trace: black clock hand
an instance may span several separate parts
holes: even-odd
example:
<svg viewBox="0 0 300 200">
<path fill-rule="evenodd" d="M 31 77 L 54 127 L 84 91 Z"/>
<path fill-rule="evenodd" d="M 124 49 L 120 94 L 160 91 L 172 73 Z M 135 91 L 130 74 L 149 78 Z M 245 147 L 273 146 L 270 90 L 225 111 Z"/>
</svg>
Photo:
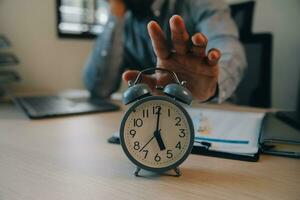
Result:
<svg viewBox="0 0 300 200">
<path fill-rule="evenodd" d="M 158 110 L 156 114 L 157 114 L 157 118 L 156 127 L 156 131 L 160 130 L 159 129 L 160 113 L 161 107 L 158 107 Z"/>
<path fill-rule="evenodd" d="M 160 133 L 159 127 L 160 115 L 161 107 L 158 107 L 158 110 L 156 114 L 157 114 L 157 118 L 156 129 L 154 132 L 154 135 L 156 139 L 158 144 L 161 151 L 166 149 L 163 141 L 161 135 L 161 131 Z"/>
<path fill-rule="evenodd" d="M 166 149 L 165 145 L 162 139 L 160 129 L 159 131 L 155 131 L 154 135 L 156 139 L 158 144 L 161 151 Z"/>
</svg>

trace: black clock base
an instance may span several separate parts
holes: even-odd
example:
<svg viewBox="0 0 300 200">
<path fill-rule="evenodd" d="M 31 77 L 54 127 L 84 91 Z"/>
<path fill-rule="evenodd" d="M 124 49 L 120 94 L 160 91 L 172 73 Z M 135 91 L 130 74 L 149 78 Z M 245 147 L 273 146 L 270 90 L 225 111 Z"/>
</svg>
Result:
<svg viewBox="0 0 300 200">
<path fill-rule="evenodd" d="M 134 170 L 134 175 L 137 177 L 139 177 L 139 173 L 141 170 L 141 168 L 137 167 L 135 171 Z"/>
<path fill-rule="evenodd" d="M 173 169 L 175 173 L 176 174 L 172 174 L 162 173 L 162 175 L 166 175 L 170 176 L 179 177 L 181 176 L 181 172 L 179 168 L 177 167 Z M 136 167 L 136 169 L 133 174 L 137 177 L 141 177 L 139 173 L 141 170 L 141 168 L 140 167 Z"/>
<path fill-rule="evenodd" d="M 181 176 L 181 172 L 179 168 L 174 168 L 174 172 L 177 174 L 174 176 L 178 177 Z"/>
</svg>

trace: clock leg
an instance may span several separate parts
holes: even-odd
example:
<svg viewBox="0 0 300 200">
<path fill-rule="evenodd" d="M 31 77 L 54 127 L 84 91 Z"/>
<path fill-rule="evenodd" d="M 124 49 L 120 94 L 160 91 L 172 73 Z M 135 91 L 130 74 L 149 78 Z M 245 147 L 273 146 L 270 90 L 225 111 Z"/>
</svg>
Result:
<svg viewBox="0 0 300 200">
<path fill-rule="evenodd" d="M 173 171 L 177 174 L 175 176 L 179 177 L 180 175 L 181 177 L 181 173 L 179 168 L 177 167 L 173 169 L 175 170 Z"/>
<path fill-rule="evenodd" d="M 137 167 L 135 171 L 134 170 L 134 174 L 137 178 L 139 175 L 139 171 L 140 173 L 141 168 Z"/>
</svg>

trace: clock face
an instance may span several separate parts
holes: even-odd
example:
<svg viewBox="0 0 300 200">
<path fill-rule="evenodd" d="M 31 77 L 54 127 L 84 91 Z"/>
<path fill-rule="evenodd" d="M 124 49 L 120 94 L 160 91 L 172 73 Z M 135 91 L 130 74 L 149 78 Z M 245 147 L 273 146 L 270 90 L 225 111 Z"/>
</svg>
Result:
<svg viewBox="0 0 300 200">
<path fill-rule="evenodd" d="M 190 152 L 193 145 L 194 137 L 194 130 L 192 122 L 188 114 L 180 104 L 168 97 L 160 96 L 152 96 L 138 101 L 128 110 L 124 117 L 121 125 L 120 134 L 121 143 L 124 151 L 131 161 L 141 168 L 153 171 L 164 171 L 176 167 L 186 159 Z"/>
</svg>

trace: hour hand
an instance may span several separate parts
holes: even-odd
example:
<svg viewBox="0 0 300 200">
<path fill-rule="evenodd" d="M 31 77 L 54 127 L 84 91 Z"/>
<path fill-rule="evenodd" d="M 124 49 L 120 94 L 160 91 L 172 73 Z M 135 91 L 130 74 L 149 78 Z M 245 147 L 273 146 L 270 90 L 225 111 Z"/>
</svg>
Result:
<svg viewBox="0 0 300 200">
<path fill-rule="evenodd" d="M 155 137 L 159 146 L 160 150 L 162 151 L 166 149 L 165 145 L 162 139 L 160 130 L 156 131 L 155 130 L 154 135 Z"/>
</svg>

